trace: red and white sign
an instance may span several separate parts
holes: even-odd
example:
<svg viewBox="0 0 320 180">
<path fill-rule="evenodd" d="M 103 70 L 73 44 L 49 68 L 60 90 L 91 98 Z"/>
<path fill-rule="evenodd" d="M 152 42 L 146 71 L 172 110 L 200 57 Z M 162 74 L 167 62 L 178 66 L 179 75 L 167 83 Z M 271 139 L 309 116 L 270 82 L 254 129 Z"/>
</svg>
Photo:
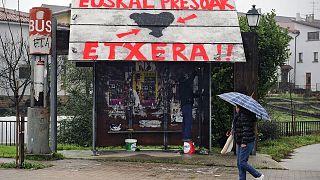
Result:
<svg viewBox="0 0 320 180">
<path fill-rule="evenodd" d="M 41 7 L 35 7 L 30 10 L 29 32 L 29 34 L 30 54 L 32 54 L 47 55 L 51 53 L 51 47 L 52 25 L 52 13 L 50 9 Z"/>
<path fill-rule="evenodd" d="M 69 60 L 76 61 L 115 61 L 119 60 L 126 61 L 207 61 L 245 62 L 245 57 L 237 13 L 234 0 L 73 0 L 72 4 L 71 19 Z"/>
</svg>

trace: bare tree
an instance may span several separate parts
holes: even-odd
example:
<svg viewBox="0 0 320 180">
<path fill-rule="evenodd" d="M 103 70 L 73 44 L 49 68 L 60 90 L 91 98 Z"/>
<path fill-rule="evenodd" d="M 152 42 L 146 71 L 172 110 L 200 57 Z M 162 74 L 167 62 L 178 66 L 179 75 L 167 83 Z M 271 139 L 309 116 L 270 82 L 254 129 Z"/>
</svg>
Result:
<svg viewBox="0 0 320 180">
<path fill-rule="evenodd" d="M 19 79 L 19 66 L 24 65 L 30 69 L 30 61 L 28 51 L 28 45 L 27 41 L 23 38 L 23 30 L 21 16 L 19 9 L 19 0 L 18 1 L 18 12 L 17 12 L 19 27 L 18 33 L 13 32 L 12 23 L 9 18 L 8 19 L 9 14 L 5 8 L 5 4 L 4 0 L 2 0 L 3 12 L 5 14 L 7 23 L 8 29 L 7 33 L 0 33 L 0 88 L 4 90 L 15 106 L 16 118 L 16 163 L 18 167 L 19 153 L 18 141 L 20 118 L 20 104 L 22 100 L 28 85 L 30 84 L 30 77 L 23 79 Z"/>
<path fill-rule="evenodd" d="M 16 42 L 18 41 L 7 37 L 0 34 L 0 88 L 3 89 L 14 104 L 19 104 L 22 100 L 23 96 L 25 93 L 26 89 L 30 82 L 30 78 L 24 79 L 19 81 L 19 67 L 24 64 L 30 68 L 30 61 L 27 50 L 27 46 L 26 42 Z"/>
</svg>

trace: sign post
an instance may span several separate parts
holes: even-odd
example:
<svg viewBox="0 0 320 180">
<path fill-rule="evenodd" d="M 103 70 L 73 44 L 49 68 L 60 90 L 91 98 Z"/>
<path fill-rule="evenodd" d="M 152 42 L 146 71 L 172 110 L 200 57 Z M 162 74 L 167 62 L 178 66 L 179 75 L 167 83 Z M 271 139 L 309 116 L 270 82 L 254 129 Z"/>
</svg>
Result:
<svg viewBox="0 0 320 180">
<path fill-rule="evenodd" d="M 31 56 L 32 63 L 32 76 L 31 97 L 35 99 L 31 99 L 31 106 L 28 110 L 28 124 L 29 133 L 28 138 L 27 149 L 28 153 L 33 154 L 47 154 L 51 152 L 49 146 L 49 115 L 47 105 L 47 75 L 47 71 L 48 57 L 51 53 L 52 29 L 52 13 L 50 9 L 46 8 L 39 7 L 35 7 L 30 10 L 29 31 L 29 43 L 30 47 L 29 52 Z"/>
</svg>

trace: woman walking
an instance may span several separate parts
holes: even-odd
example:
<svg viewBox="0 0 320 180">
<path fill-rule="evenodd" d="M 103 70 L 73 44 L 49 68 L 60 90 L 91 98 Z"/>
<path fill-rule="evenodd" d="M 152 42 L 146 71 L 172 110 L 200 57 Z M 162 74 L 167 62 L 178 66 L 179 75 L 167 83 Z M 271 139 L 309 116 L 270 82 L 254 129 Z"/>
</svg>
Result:
<svg viewBox="0 0 320 180">
<path fill-rule="evenodd" d="M 264 177 L 264 175 L 251 166 L 248 162 L 249 157 L 255 145 L 255 129 L 254 125 L 256 121 L 256 115 L 253 113 L 242 107 L 238 105 L 236 107 L 236 116 L 234 117 L 233 124 L 233 131 L 235 139 L 237 152 L 237 165 L 239 172 L 239 180 L 246 180 L 246 173 L 247 171 L 254 177 L 258 180 L 262 180 Z"/>
</svg>

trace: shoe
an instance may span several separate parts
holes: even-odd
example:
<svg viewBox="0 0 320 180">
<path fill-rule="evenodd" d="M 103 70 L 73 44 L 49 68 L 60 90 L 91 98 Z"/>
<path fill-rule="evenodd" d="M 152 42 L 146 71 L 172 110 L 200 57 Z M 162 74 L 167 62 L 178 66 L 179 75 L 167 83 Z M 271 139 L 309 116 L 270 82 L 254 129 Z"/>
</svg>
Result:
<svg viewBox="0 0 320 180">
<path fill-rule="evenodd" d="M 259 177 L 254 179 L 259 180 L 263 180 L 264 179 L 264 175 L 263 174 Z"/>
</svg>

